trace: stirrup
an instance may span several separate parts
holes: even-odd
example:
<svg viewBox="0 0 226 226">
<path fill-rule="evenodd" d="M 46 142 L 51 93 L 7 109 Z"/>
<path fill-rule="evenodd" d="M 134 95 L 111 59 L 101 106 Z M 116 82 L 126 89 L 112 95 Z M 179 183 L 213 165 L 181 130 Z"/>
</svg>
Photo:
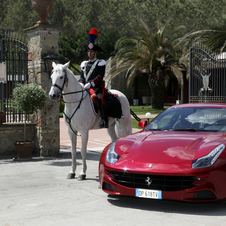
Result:
<svg viewBox="0 0 226 226">
<path fill-rule="evenodd" d="M 100 124 L 100 128 L 108 128 L 108 124 L 103 120 L 104 121 Z"/>
</svg>

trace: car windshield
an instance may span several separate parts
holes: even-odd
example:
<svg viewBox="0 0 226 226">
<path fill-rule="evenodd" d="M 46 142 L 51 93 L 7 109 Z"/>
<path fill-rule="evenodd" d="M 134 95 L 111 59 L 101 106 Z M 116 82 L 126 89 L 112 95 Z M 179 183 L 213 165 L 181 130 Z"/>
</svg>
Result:
<svg viewBox="0 0 226 226">
<path fill-rule="evenodd" d="M 192 107 L 185 107 L 181 108 L 171 108 L 166 110 L 159 115 L 150 122 L 144 130 L 146 131 L 153 130 L 160 130 L 183 131 L 196 131 L 217 132 L 226 133 L 226 108 L 222 108 Z"/>
</svg>

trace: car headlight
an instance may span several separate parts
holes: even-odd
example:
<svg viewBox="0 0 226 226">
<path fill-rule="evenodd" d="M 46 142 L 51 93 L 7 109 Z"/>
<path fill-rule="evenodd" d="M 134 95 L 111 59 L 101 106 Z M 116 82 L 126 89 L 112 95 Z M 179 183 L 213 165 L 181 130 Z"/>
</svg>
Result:
<svg viewBox="0 0 226 226">
<path fill-rule="evenodd" d="M 201 157 L 197 159 L 192 162 L 192 169 L 196 169 L 205 168 L 212 166 L 223 151 L 225 149 L 225 145 L 224 144 L 220 144 L 220 145 L 213 149 L 210 153 L 205 156 Z"/>
<path fill-rule="evenodd" d="M 110 144 L 112 145 L 110 145 L 106 155 L 106 161 L 112 164 L 116 163 L 117 161 L 120 157 L 118 154 L 118 153 L 115 152 L 115 148 L 117 141 L 116 139 L 115 141 Z"/>
</svg>

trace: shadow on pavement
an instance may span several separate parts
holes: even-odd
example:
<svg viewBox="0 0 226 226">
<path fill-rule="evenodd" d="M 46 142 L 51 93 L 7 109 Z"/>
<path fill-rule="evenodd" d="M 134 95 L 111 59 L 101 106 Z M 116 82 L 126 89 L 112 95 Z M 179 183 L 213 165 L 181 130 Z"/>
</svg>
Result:
<svg viewBox="0 0 226 226">
<path fill-rule="evenodd" d="M 61 151 L 57 157 L 45 157 L 33 156 L 32 159 L 26 160 L 18 160 L 14 161 L 15 156 L 5 156 L 0 158 L 1 164 L 17 164 L 37 162 L 49 162 L 50 165 L 69 166 L 71 165 L 71 151 L 69 148 L 68 150 L 64 150 L 62 153 Z M 89 150 L 87 152 L 86 159 L 92 161 L 99 161 L 101 153 L 101 152 Z M 78 160 L 82 160 L 82 158 L 80 150 L 76 152 L 76 159 Z M 67 159 L 70 161 L 65 161 Z"/>
<path fill-rule="evenodd" d="M 121 197 L 110 195 L 108 195 L 108 202 L 112 204 L 113 205 L 124 208 L 140 209 L 148 211 L 155 211 L 171 213 L 187 214 L 194 215 L 198 215 L 219 216 L 225 216 L 226 214 L 226 205 L 221 202 L 217 203 L 191 203 L 175 201 L 167 200 L 159 200 L 145 199 L 133 197 L 124 197 L 126 196 Z"/>
</svg>

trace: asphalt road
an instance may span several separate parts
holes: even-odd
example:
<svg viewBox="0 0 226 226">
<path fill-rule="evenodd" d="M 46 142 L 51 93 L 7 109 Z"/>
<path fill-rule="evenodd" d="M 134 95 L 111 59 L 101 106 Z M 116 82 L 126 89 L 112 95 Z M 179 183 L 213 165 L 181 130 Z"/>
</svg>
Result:
<svg viewBox="0 0 226 226">
<path fill-rule="evenodd" d="M 33 158 L 33 160 L 21 162 L 13 161 L 10 157 L 0 160 L 0 226 L 75 226 L 100 226 L 104 225 L 113 226 L 162 226 L 222 226 L 226 225 L 226 206 L 221 203 L 210 203 L 200 204 L 178 202 L 163 200 L 158 200 L 142 199 L 130 197 L 119 197 L 109 196 L 100 189 L 98 179 L 98 163 L 102 148 L 93 148 L 88 150 L 87 159 L 88 170 L 87 173 L 87 180 L 83 181 L 79 181 L 75 179 L 70 180 L 66 178 L 71 166 L 71 160 L 70 149 L 61 149 L 61 153 L 59 158 Z M 80 172 L 81 162 L 81 156 L 79 151 L 77 154 L 78 172 Z"/>
</svg>

